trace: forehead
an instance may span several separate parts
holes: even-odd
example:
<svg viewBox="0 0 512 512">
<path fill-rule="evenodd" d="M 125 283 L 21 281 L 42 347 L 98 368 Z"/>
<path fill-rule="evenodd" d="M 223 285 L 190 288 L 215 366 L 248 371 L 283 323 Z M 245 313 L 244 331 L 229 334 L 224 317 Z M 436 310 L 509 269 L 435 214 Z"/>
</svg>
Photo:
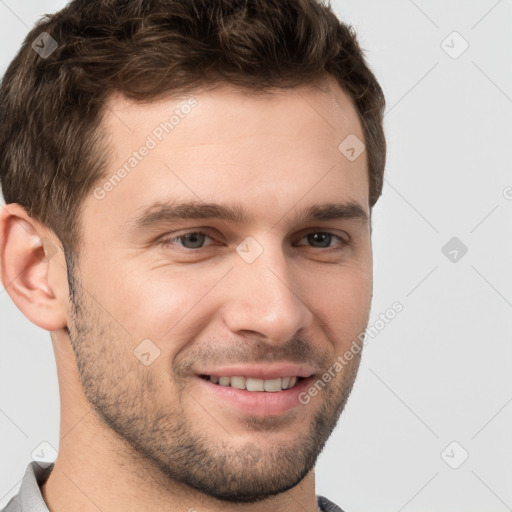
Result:
<svg viewBox="0 0 512 512">
<path fill-rule="evenodd" d="M 303 128 L 310 127 L 316 130 L 309 135 L 313 137 L 321 131 L 338 137 L 352 133 L 364 140 L 359 117 L 350 96 L 338 86 L 333 79 L 327 79 L 317 85 L 309 85 L 291 89 L 283 89 L 272 92 L 257 92 L 244 90 L 228 84 L 219 84 L 208 90 L 198 89 L 145 103 L 135 102 L 121 95 L 113 94 L 106 104 L 103 126 L 110 133 L 123 139 L 115 142 L 137 142 L 136 138 L 142 132 L 154 135 L 157 139 L 171 133 L 161 126 L 170 122 L 172 134 L 175 139 L 182 135 L 180 142 L 189 137 L 192 143 L 212 141 L 219 143 L 250 136 L 267 134 L 270 138 L 273 134 L 295 136 Z M 187 117 L 189 122 L 182 123 Z"/>
<path fill-rule="evenodd" d="M 195 201 L 216 202 L 228 201 L 246 204 L 249 211 L 269 213 L 271 204 L 275 215 L 300 202 L 306 207 L 320 200 L 336 202 L 340 199 L 359 202 L 366 208 L 368 200 L 368 178 L 366 152 L 352 162 L 341 152 L 340 145 L 349 137 L 356 137 L 362 144 L 364 138 L 359 117 L 350 97 L 331 80 L 320 86 L 309 86 L 256 95 L 225 84 L 208 91 L 200 90 L 147 103 L 135 103 L 119 95 L 109 99 L 102 124 L 111 148 L 111 162 L 105 176 L 97 185 L 106 193 L 100 201 L 92 194 L 86 200 L 85 211 L 121 225 L 134 213 L 155 203 L 181 198 Z"/>
</svg>

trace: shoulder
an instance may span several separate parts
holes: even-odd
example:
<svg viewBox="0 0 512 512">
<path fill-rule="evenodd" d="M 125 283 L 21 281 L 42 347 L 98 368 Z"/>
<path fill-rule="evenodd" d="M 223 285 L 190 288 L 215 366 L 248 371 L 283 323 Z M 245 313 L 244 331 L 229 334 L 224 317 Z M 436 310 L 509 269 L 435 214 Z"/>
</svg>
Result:
<svg viewBox="0 0 512 512">
<path fill-rule="evenodd" d="M 317 501 L 321 511 L 324 512 L 344 512 L 342 509 L 332 502 L 326 498 L 322 496 L 317 496 Z"/>
</svg>

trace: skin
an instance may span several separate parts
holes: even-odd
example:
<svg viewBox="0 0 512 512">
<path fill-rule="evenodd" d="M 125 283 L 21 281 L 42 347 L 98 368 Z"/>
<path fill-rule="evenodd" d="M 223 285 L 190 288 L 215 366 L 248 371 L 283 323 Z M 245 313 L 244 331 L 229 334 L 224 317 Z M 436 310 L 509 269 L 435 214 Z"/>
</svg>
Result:
<svg viewBox="0 0 512 512">
<path fill-rule="evenodd" d="M 305 206 L 354 201 L 370 216 L 368 201 L 369 188 L 366 152 L 351 163 L 337 148 L 350 133 L 364 140 L 360 121 L 349 96 L 328 79 L 322 87 L 308 86 L 264 96 L 249 95 L 229 85 L 193 93 L 199 104 L 142 161 L 101 200 L 88 194 L 82 209 L 82 247 L 73 272 L 71 301 L 63 252 L 55 233 L 29 216 L 19 204 L 5 205 L 0 214 L 1 278 L 13 301 L 31 322 L 51 332 L 57 363 L 61 403 L 60 446 L 54 469 L 41 491 L 51 511 L 191 510 L 204 511 L 316 511 L 314 464 L 341 413 L 357 373 L 360 358 L 354 357 L 310 402 L 279 415 L 255 416 L 228 407 L 207 393 L 194 371 L 223 364 L 292 361 L 311 365 L 319 377 L 346 351 L 367 325 L 372 293 L 371 223 L 356 219 L 298 222 L 298 214 Z M 111 176 L 184 99 L 166 98 L 142 106 L 113 95 L 102 123 L 112 147 Z M 149 204 L 170 199 L 243 205 L 251 219 L 246 225 L 216 218 L 180 220 L 130 231 L 128 224 Z M 263 253 L 250 265 L 239 256 L 236 247 L 250 235 L 263 247 Z M 148 367 L 134 355 L 134 349 L 147 338 L 161 351 Z M 181 235 L 208 228 L 203 247 L 191 253 Z M 325 247 L 305 235 L 327 232 L 344 238 L 346 245 L 334 236 Z M 164 236 L 172 241 L 166 246 L 160 243 Z"/>
</svg>

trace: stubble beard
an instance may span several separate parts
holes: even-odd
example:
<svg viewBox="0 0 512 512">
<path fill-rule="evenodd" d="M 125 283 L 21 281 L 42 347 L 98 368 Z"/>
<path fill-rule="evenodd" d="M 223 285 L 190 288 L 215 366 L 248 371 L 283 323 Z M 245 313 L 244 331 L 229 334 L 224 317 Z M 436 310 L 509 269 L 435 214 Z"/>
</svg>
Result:
<svg viewBox="0 0 512 512">
<path fill-rule="evenodd" d="M 137 467 L 151 467 L 155 476 L 154 481 L 166 482 L 166 489 L 172 488 L 173 483 L 183 485 L 219 500 L 232 503 L 255 503 L 284 492 L 298 485 L 312 469 L 337 423 L 347 401 L 357 374 L 360 357 L 356 357 L 346 364 L 336 379 L 332 379 L 319 394 L 320 406 L 312 418 L 306 434 L 270 448 L 251 441 L 239 447 L 230 442 L 229 425 L 224 425 L 223 440 L 212 438 L 195 426 L 198 422 L 187 415 L 184 399 L 191 403 L 186 387 L 179 382 L 173 385 L 179 392 L 174 404 L 157 402 L 164 394 L 157 383 L 155 372 L 141 364 L 132 353 L 126 332 L 92 300 L 88 300 L 73 271 L 69 280 L 72 309 L 69 336 L 76 358 L 78 372 L 84 393 L 100 422 L 112 431 L 131 456 L 124 464 L 138 474 Z M 279 427 L 280 418 L 247 416 L 243 421 L 248 431 L 267 431 L 270 437 L 274 429 Z M 301 407 L 314 406 L 317 400 Z"/>
</svg>

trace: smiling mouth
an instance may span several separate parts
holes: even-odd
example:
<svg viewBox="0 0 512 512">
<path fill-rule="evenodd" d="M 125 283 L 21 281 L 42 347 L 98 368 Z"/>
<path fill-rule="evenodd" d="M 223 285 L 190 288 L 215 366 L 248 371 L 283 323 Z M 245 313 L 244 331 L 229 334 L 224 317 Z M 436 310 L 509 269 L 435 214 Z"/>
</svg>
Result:
<svg viewBox="0 0 512 512">
<path fill-rule="evenodd" d="M 240 376 L 224 376 L 220 377 L 207 375 L 200 375 L 201 378 L 217 385 L 255 392 L 277 392 L 290 389 L 296 386 L 298 382 L 299 382 L 305 379 L 299 376 L 295 377 L 280 377 L 272 379 L 262 379 Z"/>
</svg>

